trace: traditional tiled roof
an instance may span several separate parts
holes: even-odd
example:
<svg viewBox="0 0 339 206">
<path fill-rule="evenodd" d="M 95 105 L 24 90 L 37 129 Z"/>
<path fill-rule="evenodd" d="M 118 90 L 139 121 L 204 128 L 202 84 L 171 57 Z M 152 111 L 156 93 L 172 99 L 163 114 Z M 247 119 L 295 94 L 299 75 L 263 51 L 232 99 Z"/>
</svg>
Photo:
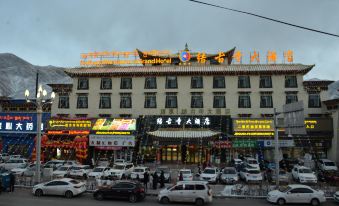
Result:
<svg viewBox="0 0 339 206">
<path fill-rule="evenodd" d="M 250 75 L 273 74 L 305 74 L 309 72 L 315 65 L 289 64 L 233 64 L 231 65 L 201 65 L 193 66 L 127 66 L 103 68 L 101 67 L 91 67 L 67 69 L 65 72 L 70 76 L 73 77 L 108 76 L 139 76 L 154 75 L 158 76 L 165 75 L 235 75 L 246 74 Z"/>
</svg>

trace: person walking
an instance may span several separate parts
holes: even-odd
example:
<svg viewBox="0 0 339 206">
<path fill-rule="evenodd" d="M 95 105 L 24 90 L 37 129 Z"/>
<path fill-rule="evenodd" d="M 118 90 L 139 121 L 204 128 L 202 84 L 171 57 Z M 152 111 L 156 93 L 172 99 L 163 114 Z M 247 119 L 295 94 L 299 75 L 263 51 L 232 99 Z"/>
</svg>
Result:
<svg viewBox="0 0 339 206">
<path fill-rule="evenodd" d="M 183 174 L 184 173 L 180 172 L 179 177 L 179 181 L 183 181 Z"/>
<path fill-rule="evenodd" d="M 165 184 L 164 185 L 165 181 L 164 171 L 161 171 L 160 178 L 160 188 L 162 188 L 166 185 Z"/>
<path fill-rule="evenodd" d="M 15 176 L 11 171 L 10 176 L 10 192 L 14 192 L 15 178 Z"/>
<path fill-rule="evenodd" d="M 158 189 L 157 188 L 158 180 L 158 176 L 157 172 L 155 172 L 152 177 L 153 177 L 153 183 L 152 181 L 153 185 L 152 185 L 154 190 Z"/>
<path fill-rule="evenodd" d="M 147 171 L 145 171 L 144 174 L 144 180 L 143 178 L 144 186 L 144 187 L 147 192 L 148 187 L 149 177 L 149 175 Z"/>
</svg>

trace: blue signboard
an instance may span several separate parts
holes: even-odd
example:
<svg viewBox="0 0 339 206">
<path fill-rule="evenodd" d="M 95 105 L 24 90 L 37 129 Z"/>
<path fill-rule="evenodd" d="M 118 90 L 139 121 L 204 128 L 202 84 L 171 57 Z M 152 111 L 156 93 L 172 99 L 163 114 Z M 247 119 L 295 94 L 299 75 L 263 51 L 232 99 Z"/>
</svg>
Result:
<svg viewBox="0 0 339 206">
<path fill-rule="evenodd" d="M 37 114 L 35 113 L 9 113 L 4 112 L 0 113 L 0 133 L 36 133 L 37 129 Z M 50 113 L 42 113 L 42 121 L 41 130 L 44 131 L 47 125 L 47 121 L 50 117 Z"/>
</svg>

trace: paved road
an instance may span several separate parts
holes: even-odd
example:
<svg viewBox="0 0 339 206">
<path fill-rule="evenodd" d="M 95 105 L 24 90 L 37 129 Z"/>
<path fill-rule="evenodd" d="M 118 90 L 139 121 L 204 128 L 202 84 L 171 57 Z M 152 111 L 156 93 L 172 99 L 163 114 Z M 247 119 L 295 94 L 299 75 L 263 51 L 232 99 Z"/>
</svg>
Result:
<svg viewBox="0 0 339 206">
<path fill-rule="evenodd" d="M 63 197 L 36 197 L 31 194 L 29 190 L 20 189 L 14 193 L 2 193 L 0 196 L 0 206 L 88 206 L 108 206 L 117 205 L 121 206 L 126 205 L 132 205 L 134 204 L 124 201 L 109 200 L 105 201 L 97 201 L 92 198 L 92 195 L 87 193 L 75 198 L 71 199 L 67 199 Z M 212 204 L 208 204 L 211 206 L 223 206 L 227 205 L 238 206 L 248 205 L 255 206 L 264 205 L 269 206 L 273 206 L 264 200 L 244 199 L 214 199 Z M 140 206 L 160 206 L 155 197 L 147 197 L 144 201 L 136 204 Z M 329 201 L 321 206 L 337 206 L 337 204 L 332 201 Z M 190 204 L 181 204 L 184 205 L 192 205 Z M 180 205 L 178 204 L 170 204 L 173 205 Z"/>
</svg>

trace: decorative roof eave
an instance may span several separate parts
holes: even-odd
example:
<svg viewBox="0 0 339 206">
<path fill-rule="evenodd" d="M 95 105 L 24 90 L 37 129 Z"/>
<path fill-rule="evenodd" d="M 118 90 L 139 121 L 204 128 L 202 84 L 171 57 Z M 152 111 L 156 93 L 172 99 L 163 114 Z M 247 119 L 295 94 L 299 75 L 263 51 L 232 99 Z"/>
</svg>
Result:
<svg viewBox="0 0 339 206">
<path fill-rule="evenodd" d="M 339 98 L 335 98 L 337 99 L 332 99 L 324 101 L 321 101 L 327 106 L 334 106 L 339 104 Z"/>
<path fill-rule="evenodd" d="M 303 85 L 306 86 L 327 86 L 335 81 L 330 80 L 326 80 L 314 81 L 309 81 L 305 80 L 307 81 L 303 81 Z"/>
<path fill-rule="evenodd" d="M 179 76 L 200 75 L 206 75 L 204 76 L 213 75 L 271 75 L 278 74 L 276 75 L 291 74 L 301 74 L 306 75 L 315 65 L 287 64 L 280 65 L 278 64 L 256 65 L 244 65 L 240 64 L 238 65 L 222 65 L 208 66 L 210 65 L 202 66 L 151 66 L 127 67 L 99 68 L 93 68 L 69 69 L 64 72 L 71 77 L 104 77 L 137 76 L 158 76 L 175 75 Z M 254 67 L 268 67 L 264 69 L 257 69 Z M 281 66 L 281 69 L 274 69 L 278 66 Z M 299 67 L 297 68 L 290 68 L 292 67 Z"/>
</svg>

